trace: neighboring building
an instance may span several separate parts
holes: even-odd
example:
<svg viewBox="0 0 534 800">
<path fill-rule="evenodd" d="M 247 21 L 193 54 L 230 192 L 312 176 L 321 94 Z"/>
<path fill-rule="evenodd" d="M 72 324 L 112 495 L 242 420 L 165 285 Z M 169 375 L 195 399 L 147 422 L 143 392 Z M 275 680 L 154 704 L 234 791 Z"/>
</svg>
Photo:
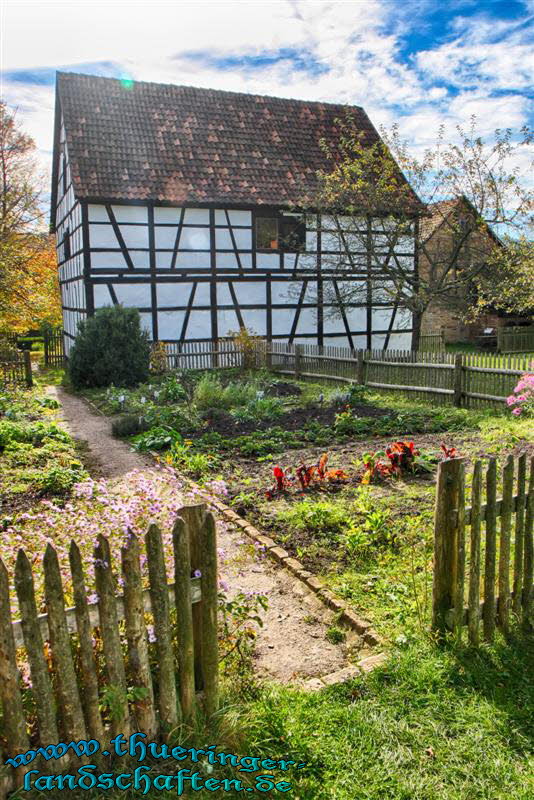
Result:
<svg viewBox="0 0 534 800">
<path fill-rule="evenodd" d="M 527 321 L 525 317 L 504 314 L 497 311 L 484 313 L 473 322 L 468 322 L 469 311 L 476 298 L 471 284 L 463 286 L 454 294 L 448 294 L 430 304 L 422 318 L 421 335 L 443 332 L 445 343 L 451 343 L 475 340 L 488 330 L 504 326 L 523 324 Z M 461 231 L 461 226 L 467 224 L 472 227 L 474 210 L 466 198 L 458 197 L 428 205 L 429 215 L 421 219 L 420 236 L 425 248 L 430 255 L 430 260 L 425 254 L 424 249 L 420 249 L 418 261 L 419 275 L 428 280 L 433 266 L 437 266 L 438 276 L 442 271 L 453 253 Z M 504 246 L 488 224 L 470 233 L 455 260 L 455 269 L 470 265 L 484 265 L 493 248 Z"/>
<path fill-rule="evenodd" d="M 343 280 L 358 281 L 366 285 L 366 302 L 351 304 L 334 318 L 325 307 L 325 283 L 339 281 L 339 273 L 321 265 L 341 245 L 328 216 L 299 212 L 303 197 L 313 197 L 317 182 L 316 171 L 329 167 L 321 145 L 322 138 L 334 146 L 340 131 L 336 121 L 348 111 L 370 145 L 380 138 L 362 108 L 168 85 L 59 73 L 57 83 L 50 229 L 56 234 L 67 353 L 75 336 L 78 322 L 101 306 L 118 303 L 139 309 L 144 326 L 153 340 L 180 342 L 217 339 L 244 327 L 267 339 L 299 343 L 343 345 L 355 348 L 409 348 L 411 337 L 411 318 L 407 310 L 374 299 L 370 273 L 379 274 L 381 264 L 372 262 L 370 251 L 350 254 L 354 269 L 343 274 Z M 383 223 L 379 218 L 341 219 L 345 226 L 363 228 L 379 242 Z M 406 236 L 395 254 L 408 270 L 414 268 L 414 238 Z"/>
</svg>

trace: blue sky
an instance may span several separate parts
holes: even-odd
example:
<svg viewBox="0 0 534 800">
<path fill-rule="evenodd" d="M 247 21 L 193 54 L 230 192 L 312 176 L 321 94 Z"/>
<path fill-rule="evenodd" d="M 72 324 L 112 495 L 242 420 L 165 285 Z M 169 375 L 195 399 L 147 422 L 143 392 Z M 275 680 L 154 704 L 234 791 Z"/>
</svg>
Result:
<svg viewBox="0 0 534 800">
<path fill-rule="evenodd" d="M 533 33 L 534 0 L 290 0 L 215 0 L 154 0 L 142 3 L 136 0 L 3 0 L 0 19 L 2 32 L 1 97 L 17 110 L 20 121 L 37 142 L 43 169 L 49 170 L 52 138 L 55 70 L 59 69 L 103 75 L 362 105 L 376 125 L 398 123 L 404 135 L 416 148 L 431 143 L 441 122 L 452 131 L 476 113 L 482 130 L 488 133 L 497 127 L 518 128 L 532 118 Z"/>
</svg>

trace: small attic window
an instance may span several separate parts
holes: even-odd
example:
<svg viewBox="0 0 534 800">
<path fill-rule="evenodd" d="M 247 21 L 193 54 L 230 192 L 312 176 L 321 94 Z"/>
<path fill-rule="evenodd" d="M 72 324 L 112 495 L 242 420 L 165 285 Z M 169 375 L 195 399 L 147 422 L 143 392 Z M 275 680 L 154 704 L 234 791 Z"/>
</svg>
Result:
<svg viewBox="0 0 534 800">
<path fill-rule="evenodd" d="M 261 250 L 270 250 L 288 252 L 301 252 L 305 250 L 306 228 L 303 219 L 299 216 L 274 216 L 256 216 L 256 249 Z"/>
</svg>

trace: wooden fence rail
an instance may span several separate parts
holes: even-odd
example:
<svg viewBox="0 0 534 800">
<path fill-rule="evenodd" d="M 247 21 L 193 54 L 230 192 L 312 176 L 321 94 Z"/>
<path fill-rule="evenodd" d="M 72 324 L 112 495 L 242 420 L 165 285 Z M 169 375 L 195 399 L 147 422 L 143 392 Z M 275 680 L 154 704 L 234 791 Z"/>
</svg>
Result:
<svg viewBox="0 0 534 800">
<path fill-rule="evenodd" d="M 534 352 L 534 325 L 529 326 L 521 326 L 506 328 L 497 328 L 497 347 L 500 353 Z"/>
<path fill-rule="evenodd" d="M 441 636 L 451 629 L 460 639 L 463 626 L 467 624 L 469 643 L 479 645 L 481 624 L 484 641 L 491 642 L 497 625 L 505 634 L 509 632 L 511 613 L 520 619 L 525 629 L 532 626 L 533 597 L 534 591 L 533 582 L 534 457 L 527 470 L 527 457 L 524 453 L 515 462 L 511 455 L 506 459 L 499 482 L 496 461 L 492 459 L 484 470 L 482 461 L 475 462 L 470 487 L 466 487 L 465 460 L 460 458 L 443 461 L 438 467 L 434 529 L 434 561 L 432 627 Z M 498 483 L 502 484 L 502 497 L 497 499 Z M 466 490 L 470 488 L 470 507 L 466 503 Z"/>
<path fill-rule="evenodd" d="M 162 533 L 156 525 L 151 525 L 144 538 L 147 573 L 143 575 L 140 540 L 131 532 L 121 550 L 120 564 L 123 594 L 116 596 L 117 569 L 112 566 L 109 541 L 99 535 L 93 559 L 98 602 L 88 602 L 87 578 L 77 545 L 72 541 L 69 556 L 74 606 L 67 607 L 57 551 L 49 544 L 41 564 L 31 564 L 24 550 L 19 551 L 12 577 L 0 558 L 0 698 L 5 758 L 59 741 L 59 731 L 64 742 L 93 738 L 105 745 L 111 736 L 133 730 L 146 733 L 149 739 L 164 738 L 179 722 L 191 722 L 197 701 L 196 691 L 202 689 L 204 711 L 211 716 L 218 708 L 218 644 L 217 623 L 218 605 L 217 554 L 214 518 L 203 504 L 180 509 L 173 530 L 173 583 L 168 584 Z M 21 783 L 25 767 L 0 769 L 0 792 Z M 43 570 L 44 596 L 38 599 L 34 584 L 34 569 Z M 29 669 L 30 687 L 23 689 L 19 668 Z M 98 704 L 106 695 L 114 698 L 103 715 Z M 12 620 L 13 585 L 18 603 L 18 619 Z M 147 623 L 150 619 L 154 633 L 149 642 Z"/>
<path fill-rule="evenodd" d="M 529 370 L 532 360 L 527 356 L 499 356 L 483 354 L 452 354 L 441 352 L 382 350 L 352 350 L 342 347 L 320 347 L 313 345 L 290 345 L 274 343 L 261 343 L 263 364 L 282 374 L 321 380 L 358 383 L 375 389 L 407 393 L 418 399 L 430 399 L 434 402 L 462 407 L 503 407 L 507 396 L 511 394 L 520 376 Z"/>
</svg>

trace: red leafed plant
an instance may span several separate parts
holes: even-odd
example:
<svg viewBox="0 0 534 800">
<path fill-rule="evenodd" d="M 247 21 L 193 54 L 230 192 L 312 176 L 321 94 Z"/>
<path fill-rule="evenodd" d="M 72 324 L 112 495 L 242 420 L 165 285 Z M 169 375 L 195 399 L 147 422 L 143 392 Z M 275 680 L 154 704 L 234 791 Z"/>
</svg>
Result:
<svg viewBox="0 0 534 800">
<path fill-rule="evenodd" d="M 416 474 L 426 472 L 431 472 L 437 457 L 423 453 L 417 449 L 412 441 L 396 441 L 388 446 L 384 451 L 377 451 L 373 453 L 367 453 L 362 456 L 363 471 L 360 475 L 360 483 L 367 484 L 380 480 L 384 480 L 393 477 L 400 477 L 408 473 Z M 454 448 L 447 449 L 442 445 L 443 452 L 455 454 L 447 457 L 454 457 L 456 453 Z"/>
<path fill-rule="evenodd" d="M 326 467 L 328 460 L 328 453 L 323 453 L 317 465 L 317 471 L 320 479 L 323 480 L 326 474 Z"/>
<path fill-rule="evenodd" d="M 299 482 L 302 489 L 306 489 L 310 484 L 313 480 L 313 476 L 317 469 L 316 465 L 309 466 L 309 467 L 302 463 L 295 471 L 296 477 Z"/>
<path fill-rule="evenodd" d="M 440 448 L 443 453 L 444 459 L 452 459 L 458 457 L 457 451 L 455 447 L 448 447 L 443 443 L 441 443 Z"/>
<path fill-rule="evenodd" d="M 385 463 L 381 460 L 381 456 L 386 454 L 379 451 L 375 453 L 369 453 L 363 454 L 362 459 L 364 470 L 360 477 L 360 482 L 365 485 L 376 481 L 377 480 L 389 478 L 392 474 L 392 468 L 390 463 Z"/>
<path fill-rule="evenodd" d="M 413 467 L 415 458 L 419 454 L 419 450 L 415 449 L 414 443 L 405 441 L 397 441 L 387 447 L 385 453 L 389 460 L 392 474 L 399 476 L 408 471 L 413 471 Z"/>
<path fill-rule="evenodd" d="M 269 489 L 265 493 L 268 499 L 273 499 L 275 495 L 286 490 L 291 486 L 293 479 L 288 469 L 284 470 L 278 465 L 273 468 L 273 475 L 275 479 L 275 484 Z"/>
<path fill-rule="evenodd" d="M 301 490 L 305 490 L 314 484 L 319 485 L 327 483 L 343 483 L 348 481 L 348 475 L 343 469 L 333 469 L 327 470 L 328 454 L 324 452 L 316 464 L 309 466 L 303 463 L 295 469 L 295 477 L 293 477 L 291 468 L 284 470 L 278 466 L 273 469 L 273 473 L 275 480 L 275 484 L 271 489 L 267 490 L 266 495 L 269 499 L 273 499 L 277 494 L 290 488 L 294 483 L 297 480 Z"/>
</svg>

